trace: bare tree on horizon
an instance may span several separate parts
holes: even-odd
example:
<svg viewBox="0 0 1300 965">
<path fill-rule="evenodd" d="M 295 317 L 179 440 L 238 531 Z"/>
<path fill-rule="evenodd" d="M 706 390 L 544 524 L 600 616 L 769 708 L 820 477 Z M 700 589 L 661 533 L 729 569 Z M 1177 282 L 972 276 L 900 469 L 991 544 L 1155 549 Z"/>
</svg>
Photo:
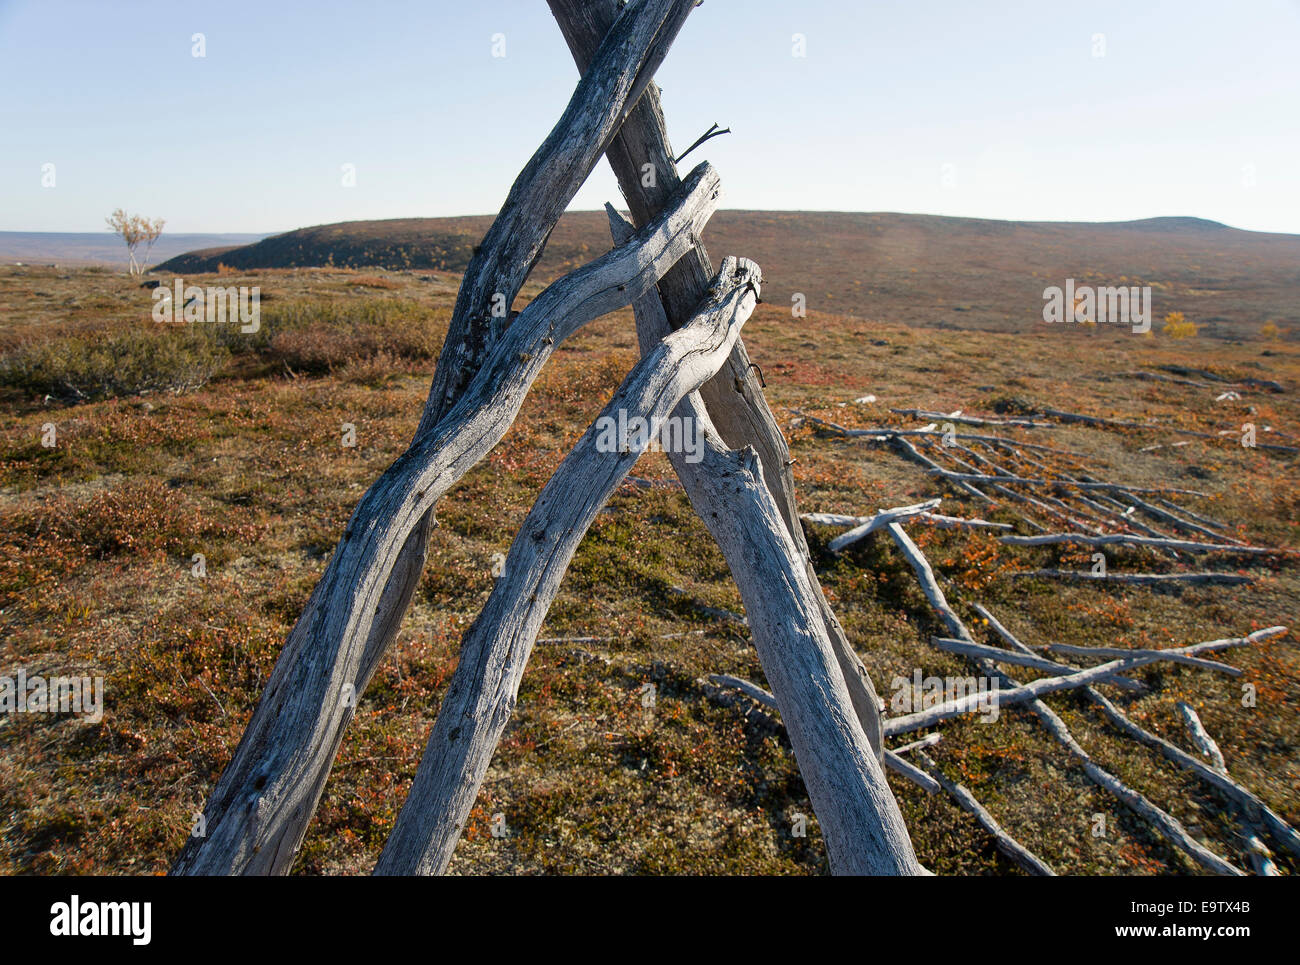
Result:
<svg viewBox="0 0 1300 965">
<path fill-rule="evenodd" d="M 152 220 L 139 215 L 128 215 L 122 208 L 118 208 L 105 220 L 110 230 L 122 237 L 127 246 L 129 259 L 128 271 L 133 277 L 142 275 L 147 267 L 149 253 L 161 234 L 165 225 L 165 220 L 160 218 Z M 136 251 L 141 244 L 146 245 L 142 260 L 137 260 Z"/>
</svg>

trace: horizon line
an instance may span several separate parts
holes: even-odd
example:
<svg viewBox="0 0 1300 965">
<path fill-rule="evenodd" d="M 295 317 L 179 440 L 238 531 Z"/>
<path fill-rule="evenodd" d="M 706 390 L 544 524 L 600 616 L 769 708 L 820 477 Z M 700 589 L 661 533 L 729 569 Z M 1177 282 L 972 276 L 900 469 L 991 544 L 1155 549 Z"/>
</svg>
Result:
<svg viewBox="0 0 1300 965">
<path fill-rule="evenodd" d="M 718 212 L 800 214 L 881 215 L 935 218 L 953 220 L 997 222 L 1007 224 L 1036 225 L 1068 225 L 1089 226 L 1134 224 L 1153 221 L 1194 221 L 1231 230 L 1259 234 L 1300 236 L 1300 231 L 1277 231 L 1246 228 L 1198 215 L 1155 215 L 1125 219 L 1096 221 L 1028 218 L 999 218 L 984 216 L 941 214 L 937 212 L 880 210 L 862 211 L 839 209 L 802 208 L 719 208 Z M 479 212 L 471 214 L 411 215 L 377 218 L 359 218 L 340 221 L 325 221 L 269 231 L 247 230 L 198 230 L 164 231 L 161 237 L 193 235 L 237 235 L 254 236 L 263 239 L 302 230 L 334 225 L 419 220 L 449 220 L 475 218 L 496 218 L 497 214 Z M 113 234 L 109 228 L 82 230 L 53 230 L 22 228 L 0 228 L 0 234 L 85 235 Z M 566 210 L 563 214 L 603 214 L 604 208 L 579 208 Z"/>
</svg>

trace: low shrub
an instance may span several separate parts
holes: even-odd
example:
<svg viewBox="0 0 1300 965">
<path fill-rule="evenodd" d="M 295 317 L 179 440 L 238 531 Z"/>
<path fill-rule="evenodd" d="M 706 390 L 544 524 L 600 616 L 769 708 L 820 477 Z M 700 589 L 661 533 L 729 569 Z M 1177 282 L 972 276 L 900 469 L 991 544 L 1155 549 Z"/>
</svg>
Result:
<svg viewBox="0 0 1300 965">
<path fill-rule="evenodd" d="M 48 395 L 66 401 L 92 400 L 151 391 L 181 393 L 204 385 L 224 364 L 229 353 L 205 332 L 194 327 L 134 325 L 125 329 L 76 332 L 44 339 L 26 338 L 0 357 L 0 385 L 39 395 Z"/>
<path fill-rule="evenodd" d="M 260 331 L 244 335 L 235 326 L 225 330 L 223 338 L 234 352 L 246 347 L 302 373 L 323 374 L 350 363 L 354 364 L 383 355 L 402 360 L 435 358 L 440 347 L 443 325 L 438 324 L 438 313 L 426 307 L 398 299 L 379 299 L 359 303 L 340 299 L 306 299 L 272 305 L 262 312 Z"/>
<path fill-rule="evenodd" d="M 436 359 L 446 327 L 447 312 L 402 299 L 388 298 L 363 301 L 340 297 L 298 299 L 261 305 L 258 331 L 245 332 L 239 323 L 166 323 L 104 319 L 72 321 L 50 338 L 17 337 L 0 347 L 0 386 L 70 403 L 137 394 L 147 391 L 181 393 L 202 387 L 234 356 L 262 358 L 278 367 L 283 362 L 292 372 L 321 375 L 347 369 L 348 380 L 375 384 L 383 381 L 385 371 L 402 371 L 409 362 Z"/>
</svg>

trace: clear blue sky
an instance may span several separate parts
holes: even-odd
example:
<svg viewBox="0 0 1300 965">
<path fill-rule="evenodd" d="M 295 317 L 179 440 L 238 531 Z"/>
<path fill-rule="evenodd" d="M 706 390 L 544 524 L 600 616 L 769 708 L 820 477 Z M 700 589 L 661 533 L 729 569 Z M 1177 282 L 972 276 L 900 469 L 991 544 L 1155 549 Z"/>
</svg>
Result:
<svg viewBox="0 0 1300 965">
<path fill-rule="evenodd" d="M 1162 215 L 1194 215 L 1252 229 L 1300 233 L 1300 0 L 1117 2 L 917 0 L 708 0 L 690 16 L 660 75 L 673 144 L 680 151 L 715 121 L 734 130 L 686 159 L 710 158 L 722 172 L 726 207 L 911 212 L 1032 220 L 1121 220 Z M 173 232 L 274 231 L 341 220 L 496 212 L 516 174 L 560 114 L 577 74 L 544 0 L 368 0 L 364 2 L 249 0 L 0 0 L 0 230 L 96 231 L 114 207 L 166 218 Z M 573 204 L 588 209 L 621 197 L 603 161 Z M 192 57 L 191 35 L 205 34 L 206 57 Z M 494 33 L 506 34 L 506 57 L 491 56 Z M 341 186 L 343 164 L 356 165 L 356 187 Z M 806 36 L 806 57 L 791 56 L 794 33 Z M 56 186 L 42 188 L 42 165 L 53 163 Z M 1105 56 L 1093 56 L 1096 34 L 1104 34 Z"/>
</svg>

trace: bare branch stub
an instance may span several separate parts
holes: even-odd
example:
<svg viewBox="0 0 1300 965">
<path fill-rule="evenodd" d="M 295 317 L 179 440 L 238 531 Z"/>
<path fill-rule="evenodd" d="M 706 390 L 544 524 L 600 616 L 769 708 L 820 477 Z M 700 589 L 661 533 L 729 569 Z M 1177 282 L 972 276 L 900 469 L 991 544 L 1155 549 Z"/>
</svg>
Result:
<svg viewBox="0 0 1300 965">
<path fill-rule="evenodd" d="M 674 158 L 674 163 L 680 163 L 685 157 L 702 144 L 715 137 L 731 133 L 731 128 L 722 129 L 715 121 L 706 132 L 694 142 L 683 152 Z"/>
</svg>

